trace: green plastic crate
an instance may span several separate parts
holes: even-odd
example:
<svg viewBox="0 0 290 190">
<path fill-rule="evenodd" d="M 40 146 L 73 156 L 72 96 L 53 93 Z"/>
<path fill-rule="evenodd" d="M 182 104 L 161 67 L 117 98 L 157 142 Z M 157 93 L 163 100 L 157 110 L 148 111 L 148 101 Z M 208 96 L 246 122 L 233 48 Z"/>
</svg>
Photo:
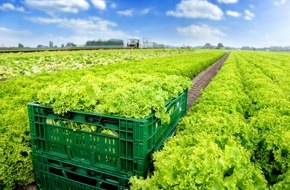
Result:
<svg viewBox="0 0 290 190">
<path fill-rule="evenodd" d="M 125 177 L 116 176 L 113 174 L 106 173 L 102 173 L 95 171 L 90 168 L 79 167 L 71 164 L 68 162 L 63 162 L 46 156 L 35 154 L 33 157 L 33 162 L 36 179 L 36 188 L 39 190 L 94 190 L 108 189 L 113 190 L 122 190 L 128 188 L 128 180 L 125 175 Z"/>
<path fill-rule="evenodd" d="M 152 114 L 143 119 L 135 119 L 82 111 L 76 111 L 68 112 L 64 117 L 53 113 L 52 108 L 35 103 L 29 103 L 28 108 L 30 124 L 30 130 L 32 141 L 33 154 L 36 153 L 45 155 L 54 156 L 64 161 L 68 160 L 75 165 L 94 168 L 101 172 L 111 171 L 119 175 L 125 174 L 129 177 L 134 175 L 145 176 L 147 170 L 151 164 L 151 156 L 153 151 L 160 149 L 164 141 L 175 132 L 176 127 L 178 120 L 186 114 L 187 96 L 187 89 L 177 97 L 167 102 L 166 106 L 171 118 L 170 123 L 166 123 L 161 125 L 161 121 Z M 68 126 L 78 126 L 83 125 L 97 129 L 93 132 L 89 132 L 68 128 Z"/>
</svg>

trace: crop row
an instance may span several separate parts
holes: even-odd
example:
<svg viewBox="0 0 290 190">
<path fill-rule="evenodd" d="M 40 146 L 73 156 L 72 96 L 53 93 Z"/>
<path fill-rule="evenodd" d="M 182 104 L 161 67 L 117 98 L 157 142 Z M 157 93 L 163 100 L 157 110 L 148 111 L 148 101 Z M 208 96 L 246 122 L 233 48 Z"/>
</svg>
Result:
<svg viewBox="0 0 290 190">
<path fill-rule="evenodd" d="M 66 70 L 79 69 L 85 68 L 92 67 L 96 65 L 105 65 L 117 63 L 122 62 L 129 62 L 133 61 L 144 60 L 157 57 L 167 57 L 181 55 L 188 55 L 193 53 L 193 50 L 180 50 L 176 49 L 170 50 L 166 49 L 156 50 L 99 50 L 81 51 L 73 52 L 69 51 L 65 52 L 48 52 L 26 53 L 20 53 L 0 54 L 0 61 L 1 62 L 0 69 L 0 80 L 3 79 L 14 77 L 21 75 L 30 75 L 35 73 L 48 72 L 53 72 Z"/>
<path fill-rule="evenodd" d="M 0 189 L 6 189 L 17 188 L 18 185 L 28 184 L 34 181 L 31 153 L 31 145 L 29 133 L 29 129 L 27 109 L 27 103 L 38 100 L 39 96 L 36 96 L 41 92 L 48 91 L 53 84 L 52 90 L 57 90 L 58 86 L 63 88 L 67 85 L 77 85 L 81 86 L 80 82 L 89 76 L 96 77 L 110 77 L 109 73 L 123 74 L 121 73 L 133 74 L 140 77 L 142 72 L 148 75 L 160 75 L 164 74 L 175 75 L 191 78 L 220 58 L 226 52 L 222 51 L 198 52 L 188 50 L 178 55 L 163 57 L 159 57 L 148 59 L 126 61 L 115 64 L 96 66 L 85 69 L 69 70 L 65 70 L 61 72 L 43 72 L 29 76 L 19 76 L 15 78 L 0 82 L 0 172 Z M 148 55 L 142 50 L 144 58 Z M 147 93 L 140 93 L 145 97 Z M 173 52 L 178 51 L 173 49 Z M 138 97 L 141 99 L 144 97 Z"/>
<path fill-rule="evenodd" d="M 203 92 L 201 97 L 177 127 L 178 131 L 176 136 L 168 140 L 163 149 L 154 154 L 154 160 L 155 170 L 153 175 L 146 179 L 139 179 L 135 177 L 131 179 L 132 189 L 278 189 L 290 189 L 290 184 L 290 112 L 290 98 L 289 94 L 290 88 L 289 55 L 259 52 L 232 52 L 230 56 L 216 77 Z"/>
</svg>

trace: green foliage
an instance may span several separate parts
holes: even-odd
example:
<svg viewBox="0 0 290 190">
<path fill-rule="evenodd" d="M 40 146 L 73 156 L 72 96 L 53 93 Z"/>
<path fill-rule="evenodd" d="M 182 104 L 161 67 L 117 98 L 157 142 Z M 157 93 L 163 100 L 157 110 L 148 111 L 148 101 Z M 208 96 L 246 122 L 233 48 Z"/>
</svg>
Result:
<svg viewBox="0 0 290 190">
<path fill-rule="evenodd" d="M 285 176 L 287 179 L 287 173 L 290 167 L 290 129 L 286 130 L 286 128 L 278 127 L 271 131 L 271 133 L 266 138 L 261 140 L 257 149 L 255 157 L 257 163 L 260 164 L 265 174 L 266 178 L 271 185 L 284 180 Z"/>
<path fill-rule="evenodd" d="M 106 114 L 112 114 L 132 118 L 144 118 L 152 113 L 164 123 L 170 121 L 170 114 L 166 112 L 166 102 L 172 98 L 176 97 L 186 89 L 191 87 L 192 85 L 191 81 L 187 78 L 179 76 L 160 74 L 153 75 L 143 74 L 129 74 L 121 71 L 117 71 L 104 77 L 96 77 L 92 75 L 87 75 L 77 82 L 72 81 L 59 86 L 53 85 L 43 89 L 38 94 L 38 102 L 42 104 L 52 106 L 55 113 L 64 115 L 67 111 L 77 110 L 88 111 Z"/>
<path fill-rule="evenodd" d="M 155 164 L 156 170 L 151 178 L 147 178 L 145 181 L 139 180 L 135 177 L 129 181 L 134 184 L 131 189 L 214 189 L 266 189 L 266 181 L 262 173 L 254 164 L 250 162 L 250 153 L 233 139 L 231 137 L 210 135 L 206 133 L 200 133 L 197 135 L 180 135 L 167 142 L 163 150 L 154 154 Z"/>
<path fill-rule="evenodd" d="M 232 52 L 230 56 L 218 74 L 206 89 L 202 91 L 202 95 L 186 116 L 179 124 L 176 136 L 168 140 L 164 147 L 161 151 L 154 154 L 154 164 L 156 169 L 152 175 L 145 179 L 135 177 L 130 180 L 132 184 L 131 189 L 271 189 L 280 190 L 289 189 L 290 179 L 290 138 L 290 67 L 289 63 L 290 55 L 286 54 L 258 52 Z"/>
<path fill-rule="evenodd" d="M 31 148 L 27 110 L 27 102 L 37 101 L 37 94 L 45 88 L 48 92 L 50 88 L 55 89 L 61 86 L 69 86 L 73 87 L 73 84 L 79 84 L 79 81 L 91 77 L 95 80 L 98 78 L 104 78 L 115 71 L 126 71 L 126 73 L 145 73 L 162 77 L 157 73 L 176 75 L 186 77 L 192 77 L 203 69 L 207 67 L 223 55 L 225 51 L 206 51 L 184 50 L 137 50 L 111 51 L 93 51 L 59 52 L 26 53 L 12 54 L 0 54 L 0 60 L 1 64 L 0 69 L 0 78 L 9 78 L 4 81 L 0 81 L 0 189 L 12 189 L 22 185 L 26 185 L 34 181 L 32 166 L 31 152 Z M 87 85 L 81 84 L 78 89 L 86 92 L 86 99 L 95 98 L 93 90 L 98 90 L 92 85 Z M 163 84 L 170 84 L 166 81 L 157 81 L 167 90 L 171 90 L 171 86 L 163 86 Z M 84 130 L 91 131 L 95 131 L 91 126 L 81 126 Z M 144 97 L 144 91 L 139 89 L 135 91 Z M 81 97 L 81 92 L 71 90 L 75 95 Z M 113 77 L 121 77 L 123 73 L 115 72 L 116 76 L 109 75 Z M 126 93 L 134 92 L 134 89 L 126 89 Z M 79 126 L 71 126 L 75 130 L 80 130 Z M 164 97 L 155 97 L 157 102 Z M 71 98 L 72 102 L 76 103 L 77 100 Z M 173 80 L 180 77 L 174 76 Z M 136 100 L 140 101 L 136 95 Z"/>
<path fill-rule="evenodd" d="M 167 49 L 161 50 L 157 49 L 153 50 L 141 49 L 137 51 L 133 50 L 100 50 L 78 51 L 74 52 L 70 51 L 56 52 L 45 52 L 23 53 L 1 54 L 0 59 L 1 64 L 0 67 L 0 80 L 3 78 L 12 78 L 23 75 L 29 76 L 38 73 L 50 73 L 57 72 L 65 70 L 73 70 L 77 69 L 90 68 L 96 66 L 101 66 L 113 64 L 122 62 L 131 63 L 135 61 L 145 60 L 155 58 L 162 58 L 178 56 L 183 55 L 191 55 L 194 53 L 199 53 L 192 50 L 183 50 L 177 49 L 165 50 Z M 216 51 L 215 53 L 223 54 L 223 51 Z M 202 51 L 200 53 L 202 54 L 206 51 Z"/>
<path fill-rule="evenodd" d="M 287 179 L 289 183 L 290 155 L 290 116 L 282 115 L 276 110 L 270 109 L 262 110 L 251 120 L 251 125 L 259 130 L 260 140 L 257 145 L 253 159 L 256 164 L 260 165 L 264 173 L 266 178 L 270 184 L 275 186 L 277 182 L 278 183 L 286 183 Z"/>
<path fill-rule="evenodd" d="M 24 108 L 20 108 L 22 109 L 14 110 L 14 115 L 3 115 L 4 120 L 1 121 L 1 124 L 6 123 L 6 128 L 1 127 L 0 142 L 0 189 L 10 189 L 13 187 L 31 183 L 34 181 L 34 176 L 31 171 L 32 171 L 32 151 L 30 143 L 29 131 L 27 123 L 27 116 L 26 118 L 27 110 Z"/>
</svg>

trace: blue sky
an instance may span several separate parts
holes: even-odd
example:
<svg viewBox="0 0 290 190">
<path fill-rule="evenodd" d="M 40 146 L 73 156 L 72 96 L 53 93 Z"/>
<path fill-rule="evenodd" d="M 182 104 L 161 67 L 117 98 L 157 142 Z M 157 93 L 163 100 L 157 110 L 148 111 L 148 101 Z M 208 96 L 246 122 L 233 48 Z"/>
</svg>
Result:
<svg viewBox="0 0 290 190">
<path fill-rule="evenodd" d="M 73 42 L 79 45 L 84 45 L 87 40 L 109 39 L 114 38 L 122 39 L 135 38 L 146 38 L 161 43 L 173 45 L 190 45 L 192 46 L 203 45 L 208 42 L 214 45 L 220 42 L 227 46 L 241 47 L 245 45 L 259 47 L 279 45 L 284 46 L 290 46 L 290 0 L 145 0 L 141 1 L 133 0 L 2 0 L 0 3 L 0 46 L 17 46 L 19 42 L 26 46 L 34 47 L 39 44 L 48 45 L 48 41 L 53 41 L 55 45 L 59 46 L 68 42 Z"/>
</svg>

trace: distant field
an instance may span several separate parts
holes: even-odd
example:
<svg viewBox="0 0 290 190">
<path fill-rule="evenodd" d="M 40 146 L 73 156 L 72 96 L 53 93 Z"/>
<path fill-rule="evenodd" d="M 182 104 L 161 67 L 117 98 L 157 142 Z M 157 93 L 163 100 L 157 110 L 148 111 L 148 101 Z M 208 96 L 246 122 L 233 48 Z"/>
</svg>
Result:
<svg viewBox="0 0 290 190">
<path fill-rule="evenodd" d="M 197 53 L 197 50 L 180 50 L 176 49 L 172 50 L 165 49 L 149 50 L 145 49 L 133 50 L 123 49 L 121 50 L 92 50 L 70 51 L 57 51 L 51 52 L 47 51 L 43 52 L 34 52 L 4 53 L 0 54 L 0 80 L 3 79 L 14 77 L 21 75 L 30 75 L 35 73 L 48 72 L 52 72 L 65 70 L 80 69 L 85 68 L 92 67 L 96 65 L 105 65 L 122 62 L 131 61 L 143 60 L 156 57 L 165 57 L 179 55 L 184 55 L 188 54 Z"/>
</svg>

